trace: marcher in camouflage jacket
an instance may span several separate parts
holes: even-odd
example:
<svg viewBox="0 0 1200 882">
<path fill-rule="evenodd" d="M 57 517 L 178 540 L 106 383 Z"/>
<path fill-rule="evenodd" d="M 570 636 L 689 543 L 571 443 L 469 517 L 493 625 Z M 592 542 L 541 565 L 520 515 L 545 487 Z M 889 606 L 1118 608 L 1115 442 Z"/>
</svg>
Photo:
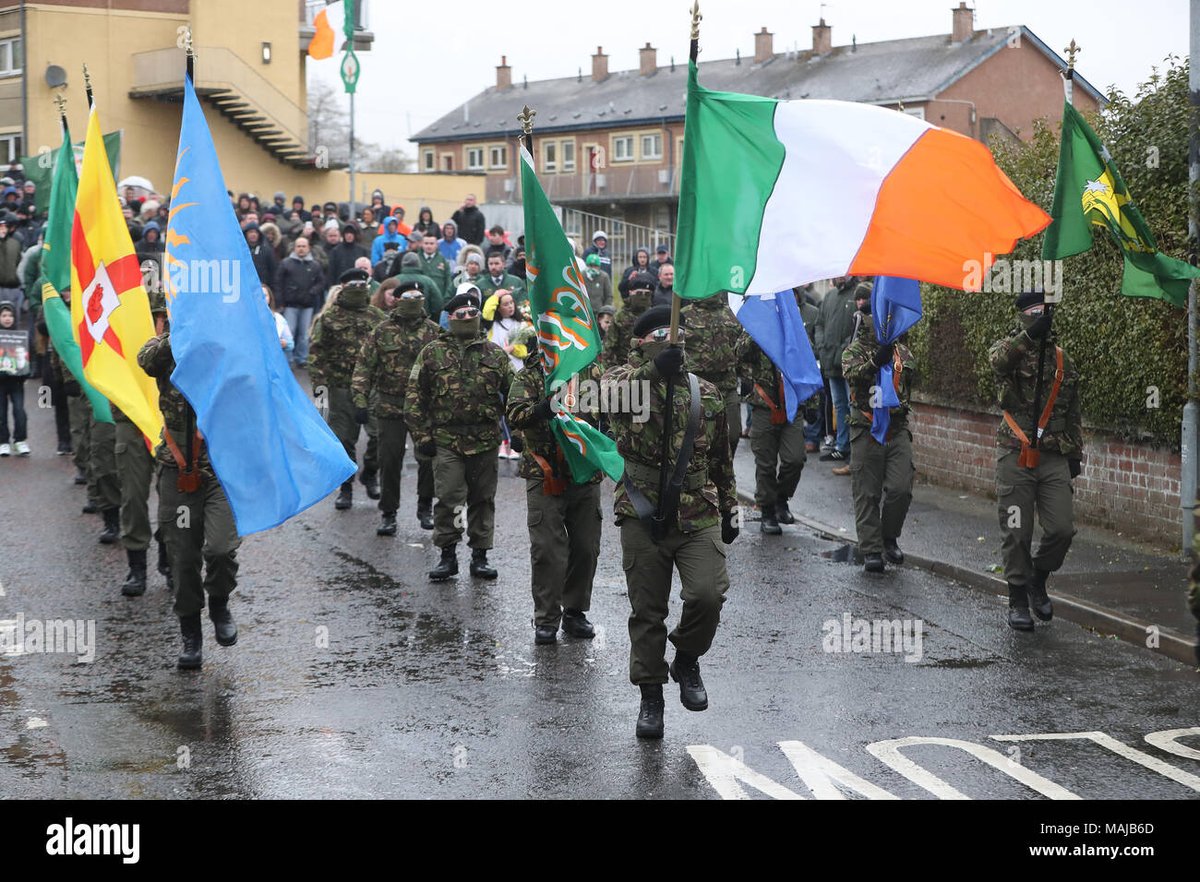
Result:
<svg viewBox="0 0 1200 882">
<path fill-rule="evenodd" d="M 722 293 L 702 300 L 691 301 L 686 308 L 687 315 L 685 369 L 714 384 L 722 394 L 727 394 L 738 386 L 736 350 L 738 342 L 745 332 L 729 307 L 726 294 Z"/>
<path fill-rule="evenodd" d="M 512 386 L 513 372 L 507 353 L 482 336 L 464 341 L 443 329 L 437 338 L 422 349 L 411 369 L 405 395 L 405 416 L 408 428 L 418 445 L 431 440 L 440 448 L 451 449 L 464 456 L 495 450 L 502 439 L 499 421 L 504 412 L 503 398 Z"/>
<path fill-rule="evenodd" d="M 1036 422 L 1033 412 L 1039 353 L 1042 341 L 1033 339 L 1019 327 L 1008 337 L 997 341 L 989 348 L 989 360 L 997 379 L 999 407 L 1008 411 L 1030 440 L 1034 439 Z M 1079 395 L 1080 376 L 1069 356 L 1063 352 L 1063 380 L 1048 423 L 1038 445 L 1040 449 L 1055 451 L 1069 459 L 1081 458 L 1083 448 L 1082 425 Z M 1053 384 L 1056 366 L 1055 337 L 1052 329 L 1046 339 L 1042 391 L 1039 399 L 1044 409 Z M 997 433 L 997 446 L 1019 450 L 1021 443 L 1004 420 L 1000 421 Z"/>
<path fill-rule="evenodd" d="M 194 432 L 197 426 L 195 413 L 183 395 L 170 381 L 170 377 L 176 366 L 171 349 L 170 332 L 166 332 L 147 341 L 140 350 L 137 357 L 138 364 L 146 374 L 156 380 L 159 393 L 159 406 L 163 417 L 165 429 L 172 436 L 182 456 L 187 457 L 187 427 L 189 415 Z M 173 467 L 178 466 L 165 441 L 157 446 L 155 454 L 157 462 Z M 197 462 L 202 472 L 213 474 L 207 453 L 207 446 L 202 440 Z"/>
<path fill-rule="evenodd" d="M 520 431 L 524 444 L 518 471 L 519 478 L 544 478 L 544 472 L 535 454 L 553 466 L 560 462 L 558 476 L 570 481 L 570 470 L 564 458 L 559 457 L 560 450 L 549 421 L 533 414 L 538 405 L 548 397 L 545 392 L 545 375 L 542 368 L 540 352 L 536 348 L 526 357 L 524 370 L 515 375 L 507 400 L 507 419 L 510 430 Z M 603 373 L 594 361 L 585 374 L 587 380 L 598 383 Z M 580 412 L 575 414 L 595 426 L 597 422 L 597 414 Z M 605 475 L 598 469 L 588 483 L 599 483 Z"/>
<path fill-rule="evenodd" d="M 843 352 L 841 366 L 843 375 L 850 388 L 850 410 L 848 425 L 852 427 L 870 426 L 873 421 L 867 415 L 873 413 L 871 389 L 879 382 L 879 369 L 872 361 L 880 347 L 875 335 L 874 324 L 869 315 L 859 313 L 857 329 L 851 342 Z M 917 367 L 911 351 L 900 342 L 895 342 L 892 366 L 893 376 L 899 380 L 897 395 L 901 405 L 890 409 L 889 437 L 906 426 L 910 407 L 911 386 L 917 376 Z"/>
<path fill-rule="evenodd" d="M 387 313 L 369 305 L 369 292 L 366 283 L 345 285 L 333 303 L 314 322 L 310 343 L 309 375 L 314 389 L 323 386 L 349 389 L 356 363 L 363 341 L 375 326 L 387 318 Z"/>
<path fill-rule="evenodd" d="M 679 530 L 691 532 L 718 525 L 722 514 L 734 511 L 737 505 L 736 486 L 729 450 L 724 398 L 713 384 L 701 378 L 699 382 L 702 402 L 702 426 L 695 439 L 694 451 L 680 496 L 677 513 Z M 627 464 L 627 473 L 652 505 L 657 505 L 659 490 L 658 479 L 644 480 L 640 475 L 658 474 L 661 458 L 666 381 L 638 348 L 630 353 L 627 363 L 607 370 L 602 379 L 603 387 L 647 381 L 650 385 L 650 417 L 642 423 L 630 413 L 608 414 L 610 432 Z M 672 420 L 672 434 L 668 448 L 669 462 L 674 463 L 681 447 L 689 413 L 690 393 L 686 377 L 682 376 L 675 381 Z M 615 513 L 619 524 L 624 518 L 636 518 L 637 514 L 622 482 L 617 482 L 614 494 Z M 605 400 L 613 400 L 614 396 L 605 391 L 602 395 Z"/>
<path fill-rule="evenodd" d="M 404 417 L 405 396 L 410 372 L 421 350 L 439 336 L 441 328 L 423 315 L 413 318 L 402 318 L 397 310 L 393 310 L 385 321 L 381 322 L 369 333 L 364 341 L 356 363 L 351 384 L 356 408 L 367 408 L 373 393 L 378 396 L 375 406 L 375 416 L 384 419 L 400 419 Z"/>
</svg>

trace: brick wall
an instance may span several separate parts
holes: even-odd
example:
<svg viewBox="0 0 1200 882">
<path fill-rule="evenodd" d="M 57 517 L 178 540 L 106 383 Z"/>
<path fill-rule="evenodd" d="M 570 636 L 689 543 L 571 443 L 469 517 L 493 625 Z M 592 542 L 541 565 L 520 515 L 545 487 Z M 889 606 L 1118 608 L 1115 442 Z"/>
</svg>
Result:
<svg viewBox="0 0 1200 882">
<path fill-rule="evenodd" d="M 1080 520 L 1173 547 L 1179 542 L 1180 454 L 1166 449 L 1129 443 L 1094 432 L 1085 432 L 1084 472 L 1075 482 L 1075 511 Z M 912 420 L 917 479 L 994 498 L 997 415 L 920 402 Z"/>
</svg>

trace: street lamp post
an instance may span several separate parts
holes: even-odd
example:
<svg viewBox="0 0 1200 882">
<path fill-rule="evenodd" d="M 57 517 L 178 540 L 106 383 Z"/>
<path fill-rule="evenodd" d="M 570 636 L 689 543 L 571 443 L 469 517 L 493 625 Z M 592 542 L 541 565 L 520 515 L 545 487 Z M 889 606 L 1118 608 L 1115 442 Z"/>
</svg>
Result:
<svg viewBox="0 0 1200 882">
<path fill-rule="evenodd" d="M 355 9 L 355 0 L 344 0 L 344 32 L 347 40 L 345 53 L 341 66 L 341 75 L 345 89 L 350 97 L 349 146 L 349 204 L 350 220 L 356 216 L 355 185 L 356 181 L 354 128 L 355 120 L 355 93 L 360 70 L 360 65 L 354 51 Z"/>
</svg>

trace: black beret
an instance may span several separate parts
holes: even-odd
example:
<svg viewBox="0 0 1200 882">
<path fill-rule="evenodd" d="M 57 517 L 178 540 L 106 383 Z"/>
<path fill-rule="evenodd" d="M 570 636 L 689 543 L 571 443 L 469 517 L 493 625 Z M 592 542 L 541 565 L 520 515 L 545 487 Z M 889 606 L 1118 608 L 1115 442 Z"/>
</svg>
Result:
<svg viewBox="0 0 1200 882">
<path fill-rule="evenodd" d="M 370 277 L 366 270 L 352 268 L 343 272 L 339 278 L 339 282 L 343 284 L 360 283 L 367 283 Z"/>
<path fill-rule="evenodd" d="M 1045 303 L 1045 297 L 1044 292 L 1035 290 L 1021 293 L 1016 299 L 1015 304 L 1017 311 L 1023 311 L 1032 306 Z"/>
<path fill-rule="evenodd" d="M 648 289 L 653 291 L 658 285 L 657 280 L 653 274 L 646 272 L 638 272 L 633 274 L 628 278 L 626 286 L 627 290 Z"/>
<path fill-rule="evenodd" d="M 424 291 L 420 281 L 415 279 L 406 279 L 398 284 L 393 295 L 397 296 L 408 291 Z"/>
<path fill-rule="evenodd" d="M 633 328 L 633 336 L 639 338 L 643 337 L 652 331 L 662 327 L 669 327 L 671 322 L 671 310 L 669 306 L 662 305 L 649 308 L 637 320 Z M 684 315 L 680 314 L 679 327 L 685 327 Z"/>
<path fill-rule="evenodd" d="M 472 306 L 479 308 L 480 304 L 479 300 L 474 296 L 466 294 L 458 294 L 445 304 L 444 310 L 451 315 L 457 310 L 466 306 Z"/>
</svg>

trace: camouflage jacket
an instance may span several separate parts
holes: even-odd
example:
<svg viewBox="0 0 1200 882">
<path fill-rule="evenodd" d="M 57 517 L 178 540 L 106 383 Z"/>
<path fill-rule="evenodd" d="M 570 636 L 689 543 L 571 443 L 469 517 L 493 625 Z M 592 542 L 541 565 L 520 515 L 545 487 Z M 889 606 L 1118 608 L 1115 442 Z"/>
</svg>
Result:
<svg viewBox="0 0 1200 882">
<path fill-rule="evenodd" d="M 613 322 L 605 336 L 605 344 L 603 354 L 603 366 L 607 369 L 621 366 L 626 363 L 631 350 L 631 342 L 633 334 L 633 327 L 642 312 L 635 312 L 626 305 L 616 312 Z"/>
<path fill-rule="evenodd" d="M 163 418 L 165 430 L 170 433 L 182 456 L 187 457 L 187 426 L 189 418 L 194 431 L 197 425 L 195 413 L 182 394 L 169 380 L 175 366 L 170 341 L 170 331 L 147 341 L 139 351 L 137 358 L 138 363 L 145 373 L 156 380 L 159 393 L 159 405 Z M 175 468 L 177 464 L 165 440 L 156 447 L 155 456 L 159 463 Z M 208 459 L 206 444 L 202 440 L 197 462 L 201 470 L 212 475 L 212 469 Z"/>
<path fill-rule="evenodd" d="M 411 369 L 421 350 L 439 336 L 441 330 L 438 325 L 423 316 L 411 319 L 401 318 L 398 312 L 393 311 L 387 320 L 380 323 L 369 333 L 364 341 L 356 363 L 351 384 L 356 408 L 366 408 L 374 395 L 375 416 L 386 419 L 402 419 L 404 415 L 404 398 Z"/>
<path fill-rule="evenodd" d="M 781 387 L 782 375 L 770 359 L 748 334 L 744 334 L 738 342 L 736 350 L 736 362 L 739 375 L 751 381 L 756 387 L 746 400 L 752 407 L 769 409 L 771 405 L 763 399 L 758 391 L 760 387 L 772 400 L 777 407 L 785 408 L 785 399 Z"/>
<path fill-rule="evenodd" d="M 534 453 L 558 470 L 558 476 L 570 481 L 570 469 L 563 458 L 549 421 L 532 415 L 535 408 L 548 397 L 545 392 L 545 376 L 541 365 L 540 352 L 535 348 L 525 360 L 525 369 L 515 376 L 507 398 L 506 415 L 510 431 L 519 431 L 524 441 L 525 447 L 520 460 L 518 475 L 525 478 L 544 478 L 544 472 Z M 603 373 L 594 361 L 587 372 L 587 379 L 597 383 Z M 579 416 L 596 426 L 598 413 L 580 413 Z M 599 483 L 603 478 L 603 473 L 598 471 L 588 483 Z"/>
<path fill-rule="evenodd" d="M 714 384 L 723 395 L 737 389 L 738 381 L 736 355 L 737 344 L 744 332 L 728 305 L 724 294 L 719 294 L 704 300 L 691 302 L 686 308 L 685 369 Z"/>
<path fill-rule="evenodd" d="M 719 524 L 720 513 L 733 511 L 737 503 L 735 479 L 728 443 L 724 398 L 714 385 L 701 378 L 702 426 L 696 438 L 677 512 L 679 530 L 692 532 Z M 646 381 L 650 384 L 650 407 L 648 419 L 638 422 L 631 413 L 609 413 L 610 432 L 626 462 L 628 476 L 653 506 L 657 504 L 659 489 L 657 476 L 660 469 L 666 382 L 640 351 L 634 351 L 626 364 L 609 369 L 603 376 L 603 386 L 608 390 L 612 385 Z M 686 428 L 690 402 L 688 384 L 683 377 L 675 382 L 672 418 L 672 436 L 667 450 L 671 463 L 677 458 Z M 614 508 L 617 522 L 638 516 L 622 482 L 618 482 L 614 492 Z M 610 393 L 604 392 L 605 401 L 610 399 Z"/>
<path fill-rule="evenodd" d="M 311 332 L 309 371 L 312 387 L 350 388 L 357 358 L 364 340 L 374 327 L 388 317 L 383 311 L 369 305 L 365 286 L 360 293 L 353 291 L 340 293 L 336 302 L 330 305 L 315 321 Z"/>
<path fill-rule="evenodd" d="M 417 269 L 406 268 L 391 276 L 402 283 L 411 280 L 421 282 L 421 288 L 425 293 L 424 305 L 427 315 L 435 317 L 440 315 L 443 304 L 449 299 L 445 294 L 440 282 Z"/>
<path fill-rule="evenodd" d="M 848 425 L 852 427 L 869 427 L 872 422 L 872 390 L 878 382 L 879 370 L 872 361 L 879 348 L 870 316 L 862 314 L 854 338 L 842 353 L 842 372 L 850 391 L 850 410 Z M 897 341 L 893 358 L 893 376 L 899 379 L 899 387 L 896 391 L 901 405 L 890 409 L 889 436 L 907 425 L 907 417 L 911 409 L 910 402 L 911 388 L 917 374 L 917 368 L 911 350 Z"/>
<path fill-rule="evenodd" d="M 1033 440 L 1036 423 L 1033 413 L 1038 357 L 1042 342 L 1033 340 L 1022 330 L 1017 330 L 1007 338 L 996 341 L 989 349 L 989 360 L 997 379 L 999 406 L 1010 413 L 1029 439 Z M 1041 449 L 1058 452 L 1068 458 L 1081 457 L 1083 445 L 1079 389 L 1080 377 L 1070 357 L 1064 351 L 1064 378 L 1049 421 L 1038 444 Z M 1055 337 L 1052 331 L 1046 342 L 1042 392 L 1039 398 L 1043 409 L 1052 387 L 1055 373 Z M 1019 449 L 1022 444 L 1002 418 L 997 431 L 997 446 L 1005 448 Z"/>
<path fill-rule="evenodd" d="M 503 397 L 512 386 L 513 373 L 510 360 L 501 348 L 481 337 L 465 341 L 456 338 L 448 331 L 442 330 L 437 338 L 421 350 L 409 374 L 405 396 L 405 417 L 408 428 L 418 444 L 431 440 L 440 448 L 452 449 L 463 456 L 496 450 L 502 436 L 499 421 L 504 412 Z"/>
</svg>

